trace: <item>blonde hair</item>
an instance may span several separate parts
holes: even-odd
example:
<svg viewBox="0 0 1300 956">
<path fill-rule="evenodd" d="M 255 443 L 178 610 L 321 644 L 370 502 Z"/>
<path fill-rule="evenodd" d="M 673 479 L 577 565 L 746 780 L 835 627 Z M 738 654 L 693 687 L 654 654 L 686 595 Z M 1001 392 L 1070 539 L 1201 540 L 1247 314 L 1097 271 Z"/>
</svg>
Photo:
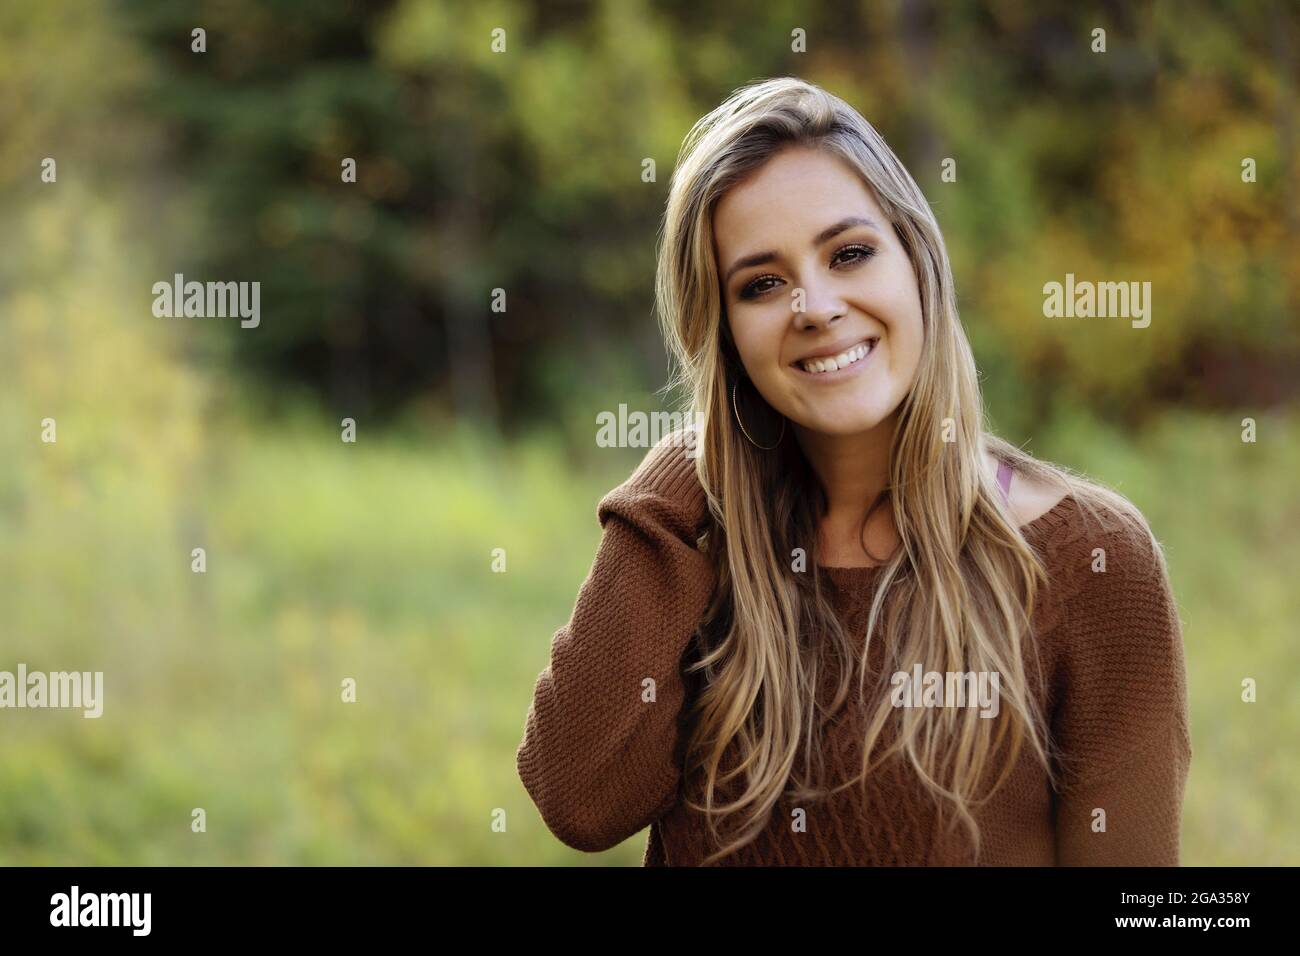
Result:
<svg viewBox="0 0 1300 956">
<path fill-rule="evenodd" d="M 719 849 L 704 862 L 715 862 L 757 838 L 789 784 L 792 800 L 815 800 L 853 785 L 897 753 L 906 757 L 935 801 L 940 821 L 951 810 L 950 830 L 964 822 L 978 856 L 980 833 L 972 811 L 990 797 L 1010 773 L 1026 741 L 1053 781 L 1049 728 L 1029 684 L 1023 651 L 1033 646 L 1029 622 L 1046 573 L 983 467 L 986 450 L 1030 480 L 1056 484 L 1092 513 L 1104 506 L 1150 534 L 1143 519 L 1122 497 L 1061 467 L 1038 461 L 986 431 L 973 354 L 958 316 L 949 260 L 937 222 L 916 182 L 873 127 L 846 102 L 798 78 L 782 77 L 742 87 L 693 126 L 680 151 L 664 216 L 656 275 L 656 311 L 677 369 L 666 388 L 681 387 L 694 420 L 704 421 L 696 467 L 710 506 L 704 540 L 717 572 L 718 587 L 698 634 L 699 657 L 687 669 L 697 683 L 685 766 L 704 780 L 702 810 Z M 920 288 L 924 341 L 916 382 L 898 410 L 886 492 L 872 507 L 888 503 L 902 544 L 880 570 L 860 652 L 840 625 L 818 570 L 816 546 L 825 493 L 783 422 L 775 448 L 761 451 L 736 425 L 729 392 L 743 370 L 727 329 L 713 244 L 713 213 L 720 196 L 790 145 L 817 148 L 846 161 L 870 188 L 910 258 Z M 882 623 L 893 662 L 920 662 L 925 670 L 998 673 L 1003 713 L 995 720 L 980 717 L 976 708 L 894 708 L 882 687 L 891 667 L 881 669 L 878 704 L 867 719 L 860 775 L 828 792 L 820 789 L 822 727 L 847 699 L 851 669 L 839 666 L 833 701 L 824 707 L 816 692 L 825 667 L 862 658 Z M 987 794 L 977 795 L 993 755 L 1005 741 L 1011 752 Z M 874 765 L 873 747 L 895 709 L 900 723 L 896 737 Z M 792 573 L 787 560 L 795 548 L 805 548 L 811 573 Z M 717 788 L 743 777 L 738 798 L 715 805 Z M 739 745 L 740 762 L 720 777 L 721 760 L 733 740 Z M 956 441 L 943 441 L 939 424 L 950 418 Z M 765 435 L 778 434 L 777 413 L 760 401 L 772 423 Z M 796 770 L 801 739 L 808 759 Z M 719 824 L 736 820 L 729 840 Z M 858 692 L 866 695 L 864 666 Z M 757 424 L 745 413 L 751 435 Z"/>
</svg>

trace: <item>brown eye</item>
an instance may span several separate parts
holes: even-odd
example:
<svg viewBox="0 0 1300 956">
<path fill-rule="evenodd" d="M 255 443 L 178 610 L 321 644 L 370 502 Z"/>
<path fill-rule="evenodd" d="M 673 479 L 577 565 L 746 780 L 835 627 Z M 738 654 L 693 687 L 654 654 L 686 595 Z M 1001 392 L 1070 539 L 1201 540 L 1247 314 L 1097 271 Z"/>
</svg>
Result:
<svg viewBox="0 0 1300 956">
<path fill-rule="evenodd" d="M 761 284 L 768 281 L 780 281 L 778 277 L 768 275 L 759 277 L 753 280 L 742 289 L 740 293 L 740 299 L 751 299 L 766 293 L 772 289 L 769 288 L 760 288 Z"/>
<path fill-rule="evenodd" d="M 832 266 L 839 264 L 852 265 L 866 260 L 874 256 L 877 251 L 875 247 L 865 244 L 853 244 L 838 248 L 832 258 Z M 774 286 L 763 287 L 765 282 L 781 282 L 778 276 L 766 275 L 755 279 L 742 288 L 739 294 L 739 299 L 746 300 L 760 297 L 771 291 Z M 843 260 L 840 256 L 847 256 Z"/>
<path fill-rule="evenodd" d="M 850 264 L 868 259 L 875 255 L 876 251 L 875 247 L 863 244 L 855 244 L 843 247 L 836 252 L 836 257 L 846 253 L 854 253 L 853 257 L 846 260 L 841 260 Z"/>
</svg>

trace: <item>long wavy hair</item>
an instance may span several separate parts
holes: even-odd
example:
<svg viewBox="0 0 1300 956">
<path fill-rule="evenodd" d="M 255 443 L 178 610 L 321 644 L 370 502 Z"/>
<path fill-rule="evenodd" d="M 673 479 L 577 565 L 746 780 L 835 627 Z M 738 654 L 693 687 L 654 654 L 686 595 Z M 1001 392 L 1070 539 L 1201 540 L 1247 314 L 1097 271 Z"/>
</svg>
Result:
<svg viewBox="0 0 1300 956">
<path fill-rule="evenodd" d="M 667 389 L 680 388 L 692 420 L 703 421 L 695 468 L 708 497 L 709 517 L 701 541 L 714 564 L 719 584 L 697 635 L 698 657 L 687 668 L 695 687 L 686 753 L 686 768 L 703 782 L 703 803 L 687 802 L 705 815 L 718 848 L 705 862 L 714 863 L 758 837 L 779 799 L 815 800 L 861 782 L 889 758 L 907 760 L 935 801 L 940 823 L 965 824 L 978 857 L 980 833 L 973 811 L 1000 787 L 1026 744 L 1055 783 L 1049 727 L 1029 683 L 1025 651 L 1034 649 L 1029 623 L 1046 572 L 984 468 L 986 450 L 1027 478 L 1059 486 L 1094 516 L 1102 506 L 1151 534 L 1140 514 L 1120 496 L 1062 467 L 1036 460 L 986 430 L 973 355 L 958 315 L 948 255 L 937 223 L 917 183 L 873 127 L 846 102 L 798 78 L 782 77 L 743 86 L 690 129 L 677 160 L 663 221 L 656 274 L 656 313 L 675 363 Z M 864 635 L 850 636 L 841 625 L 816 561 L 819 524 L 826 494 L 781 416 L 759 398 L 733 411 L 732 387 L 744 382 L 743 368 L 728 329 L 714 248 L 713 215 L 718 199 L 785 147 L 810 146 L 845 160 L 870 188 L 910 258 L 919 285 L 925 341 L 915 383 L 898 410 L 886 488 L 868 510 L 888 506 L 902 543 L 880 567 Z M 820 701 L 817 687 L 833 664 L 863 660 L 872 639 L 885 641 L 889 661 L 872 693 L 859 775 L 827 792 L 823 787 L 822 728 L 847 700 L 852 668 L 840 666 L 831 703 Z M 975 707 L 895 708 L 883 684 L 893 670 L 908 670 L 919 661 L 926 671 L 998 673 L 1001 711 L 997 719 L 981 718 Z M 782 436 L 771 450 L 759 449 L 736 423 L 739 410 L 751 435 Z M 893 739 L 873 763 L 875 745 L 895 715 Z M 717 803 L 719 787 L 742 780 L 737 798 Z M 794 571 L 789 557 L 800 547 L 808 557 L 806 574 Z M 724 755 L 735 744 L 737 763 L 720 776 Z M 867 702 L 866 667 L 861 668 L 858 691 Z"/>
</svg>

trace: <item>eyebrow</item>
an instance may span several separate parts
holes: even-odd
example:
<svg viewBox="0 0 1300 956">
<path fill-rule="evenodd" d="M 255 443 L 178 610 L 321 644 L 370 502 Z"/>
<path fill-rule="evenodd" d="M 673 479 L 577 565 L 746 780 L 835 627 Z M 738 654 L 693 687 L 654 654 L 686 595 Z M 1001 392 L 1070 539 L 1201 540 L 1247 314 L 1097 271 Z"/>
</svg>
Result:
<svg viewBox="0 0 1300 956">
<path fill-rule="evenodd" d="M 855 226 L 864 226 L 879 230 L 879 226 L 874 220 L 859 216 L 849 216 L 825 229 L 812 240 L 811 246 L 815 248 L 842 232 Z M 775 251 L 765 251 L 750 255 L 736 261 L 727 272 L 723 281 L 724 286 L 728 284 L 735 273 L 741 269 L 770 262 L 777 258 Z"/>
</svg>

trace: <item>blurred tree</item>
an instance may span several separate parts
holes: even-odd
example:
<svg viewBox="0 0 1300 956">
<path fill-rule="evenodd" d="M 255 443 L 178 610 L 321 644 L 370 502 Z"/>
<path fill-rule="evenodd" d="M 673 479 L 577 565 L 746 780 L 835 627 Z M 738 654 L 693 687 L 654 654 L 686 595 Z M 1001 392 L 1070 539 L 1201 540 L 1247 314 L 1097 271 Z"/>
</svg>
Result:
<svg viewBox="0 0 1300 956">
<path fill-rule="evenodd" d="M 295 4 L 226 0 L 185 9 L 153 0 L 129 6 L 132 27 L 154 53 L 157 81 L 135 107 L 164 118 L 173 134 L 172 166 L 195 188 L 207 213 L 201 244 L 176 270 L 262 281 L 266 319 L 256 333 L 227 329 L 242 362 L 271 381 L 305 382 L 341 406 L 387 411 L 415 399 L 469 419 L 513 423 L 556 412 L 568 393 L 579 396 L 662 382 L 665 358 L 651 315 L 655 239 L 675 156 L 688 127 L 736 87 L 759 77 L 793 74 L 818 82 L 858 107 L 886 136 L 933 201 L 951 250 L 963 307 L 995 408 L 1032 418 L 1065 401 L 1137 418 L 1164 402 L 1216 405 L 1294 397 L 1300 269 L 1294 130 L 1294 4 L 1228 9 L 1207 0 L 1146 6 L 901 1 L 887 4 L 646 4 L 601 0 L 533 6 L 514 0 L 400 0 L 375 4 L 322 0 L 306 14 Z M 1042 286 L 1069 273 L 1090 280 L 1153 282 L 1153 325 L 1140 333 L 1119 322 L 1045 319 Z M 200 22 L 208 30 L 208 53 L 191 53 L 188 31 Z M 357 183 L 341 182 L 340 162 L 357 159 Z M 791 52 L 792 29 L 806 31 L 808 53 Z M 957 182 L 940 181 L 940 162 L 956 159 Z M 1257 182 L 1241 181 L 1241 160 L 1257 160 Z M 1093 29 L 1107 30 L 1106 52 L 1092 51 Z M 643 159 L 656 160 L 656 181 L 641 182 Z M 505 290 L 507 311 L 491 311 L 493 289 Z"/>
</svg>

